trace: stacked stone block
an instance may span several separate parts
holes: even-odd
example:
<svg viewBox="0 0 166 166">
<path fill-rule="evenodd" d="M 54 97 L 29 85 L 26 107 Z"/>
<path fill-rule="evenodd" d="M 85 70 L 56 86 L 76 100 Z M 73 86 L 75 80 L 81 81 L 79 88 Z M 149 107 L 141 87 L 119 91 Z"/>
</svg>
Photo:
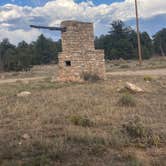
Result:
<svg viewBox="0 0 166 166">
<path fill-rule="evenodd" d="M 106 78 L 105 77 L 105 70 L 104 51 L 102 50 L 95 50 L 94 45 L 94 38 L 93 25 L 92 23 L 88 23 L 75 21 L 65 21 L 61 23 L 61 27 L 65 27 L 67 28 L 65 32 L 62 32 L 62 49 L 63 49 L 59 56 L 59 63 L 58 80 L 61 81 L 82 81 L 83 77 L 83 74 L 88 73 L 92 75 L 97 75 L 102 79 Z"/>
</svg>

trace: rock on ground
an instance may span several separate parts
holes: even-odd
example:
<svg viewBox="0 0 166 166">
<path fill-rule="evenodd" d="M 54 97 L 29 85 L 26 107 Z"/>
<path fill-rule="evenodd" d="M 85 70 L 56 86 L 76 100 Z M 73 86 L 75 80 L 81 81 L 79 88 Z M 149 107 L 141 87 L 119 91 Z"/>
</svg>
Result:
<svg viewBox="0 0 166 166">
<path fill-rule="evenodd" d="M 144 90 L 134 84 L 130 83 L 131 82 L 126 82 L 125 87 L 126 88 L 132 91 L 133 92 L 137 93 L 142 92 L 144 92 Z"/>
<path fill-rule="evenodd" d="M 26 140 L 31 138 L 30 137 L 26 132 L 23 136 L 22 134 L 22 139 Z"/>
<path fill-rule="evenodd" d="M 32 94 L 30 93 L 32 92 L 24 91 L 17 94 L 18 97 L 26 97 Z"/>
</svg>

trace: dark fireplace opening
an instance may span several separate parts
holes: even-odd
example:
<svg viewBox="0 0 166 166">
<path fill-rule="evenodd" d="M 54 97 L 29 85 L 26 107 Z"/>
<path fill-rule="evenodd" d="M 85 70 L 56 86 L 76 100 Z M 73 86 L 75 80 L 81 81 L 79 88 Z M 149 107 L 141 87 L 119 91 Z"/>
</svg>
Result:
<svg viewBox="0 0 166 166">
<path fill-rule="evenodd" d="M 65 65 L 67 66 L 71 66 L 71 61 L 65 61 Z"/>
</svg>

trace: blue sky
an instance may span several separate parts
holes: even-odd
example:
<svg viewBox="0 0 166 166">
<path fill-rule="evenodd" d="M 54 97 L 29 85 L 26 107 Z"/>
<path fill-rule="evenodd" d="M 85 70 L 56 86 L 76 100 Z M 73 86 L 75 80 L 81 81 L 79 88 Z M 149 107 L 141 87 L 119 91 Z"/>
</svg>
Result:
<svg viewBox="0 0 166 166">
<path fill-rule="evenodd" d="M 47 2 L 51 0 L 1 0 L 0 3 L 0 5 L 4 5 L 9 3 L 14 4 L 20 5 L 22 6 L 26 5 L 34 7 L 38 6 L 42 6 L 43 5 Z M 114 2 L 119 2 L 124 0 L 92 0 L 94 4 L 98 5 L 99 4 L 110 4 Z M 85 1 L 87 0 L 74 0 L 79 3 L 80 2 Z"/>
<path fill-rule="evenodd" d="M 0 0 L 0 41 L 4 38 L 8 38 L 11 42 L 16 44 L 22 40 L 24 40 L 29 43 L 34 40 L 42 33 L 49 37 L 56 39 L 60 38 L 60 34 L 56 32 L 52 32 L 44 30 L 35 30 L 30 28 L 29 25 L 32 24 L 50 26 L 60 26 L 61 21 L 68 20 L 73 20 L 93 22 L 94 23 L 95 35 L 99 36 L 99 35 L 108 33 L 110 27 L 110 23 L 115 20 L 120 20 L 125 21 L 126 25 L 130 26 L 135 30 L 135 19 L 134 0 Z M 138 0 L 138 4 L 140 19 L 140 27 L 141 31 L 147 31 L 151 36 L 161 29 L 166 27 L 166 0 Z"/>
</svg>

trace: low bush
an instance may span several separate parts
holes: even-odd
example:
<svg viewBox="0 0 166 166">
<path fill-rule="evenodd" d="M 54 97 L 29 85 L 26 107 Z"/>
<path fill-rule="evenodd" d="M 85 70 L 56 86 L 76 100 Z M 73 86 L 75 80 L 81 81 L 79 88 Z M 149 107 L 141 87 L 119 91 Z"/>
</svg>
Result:
<svg viewBox="0 0 166 166">
<path fill-rule="evenodd" d="M 71 116 L 70 119 L 71 123 L 75 125 L 85 127 L 89 127 L 93 125 L 92 121 L 87 118 L 89 117 L 84 116 L 84 117 L 77 115 L 73 115 L 75 116 Z"/>
<path fill-rule="evenodd" d="M 148 132 L 147 129 L 146 129 L 141 121 L 140 117 L 136 116 L 138 117 L 135 117 L 135 119 L 130 121 L 126 124 L 124 126 L 127 132 L 131 137 L 138 138 L 142 138 L 146 136 L 147 136 Z"/>
<path fill-rule="evenodd" d="M 124 93 L 119 100 L 118 103 L 120 106 L 136 106 L 136 101 L 134 97 L 133 95 L 132 97 L 132 95 L 128 93 Z"/>
<path fill-rule="evenodd" d="M 144 76 L 144 81 L 152 81 L 153 80 L 151 76 Z"/>
<path fill-rule="evenodd" d="M 100 80 L 100 78 L 97 74 L 91 73 L 84 73 L 83 72 L 82 77 L 84 81 L 92 82 L 96 82 Z"/>
<path fill-rule="evenodd" d="M 144 126 L 146 125 L 142 122 L 140 117 L 138 116 L 137 116 L 132 120 L 131 120 L 127 123 L 123 125 L 131 139 L 132 139 L 132 142 L 137 143 L 142 143 L 139 145 L 143 144 L 145 146 L 156 146 L 156 147 L 160 144 L 161 140 L 160 141 L 160 136 L 156 135 L 151 128 Z"/>
</svg>

